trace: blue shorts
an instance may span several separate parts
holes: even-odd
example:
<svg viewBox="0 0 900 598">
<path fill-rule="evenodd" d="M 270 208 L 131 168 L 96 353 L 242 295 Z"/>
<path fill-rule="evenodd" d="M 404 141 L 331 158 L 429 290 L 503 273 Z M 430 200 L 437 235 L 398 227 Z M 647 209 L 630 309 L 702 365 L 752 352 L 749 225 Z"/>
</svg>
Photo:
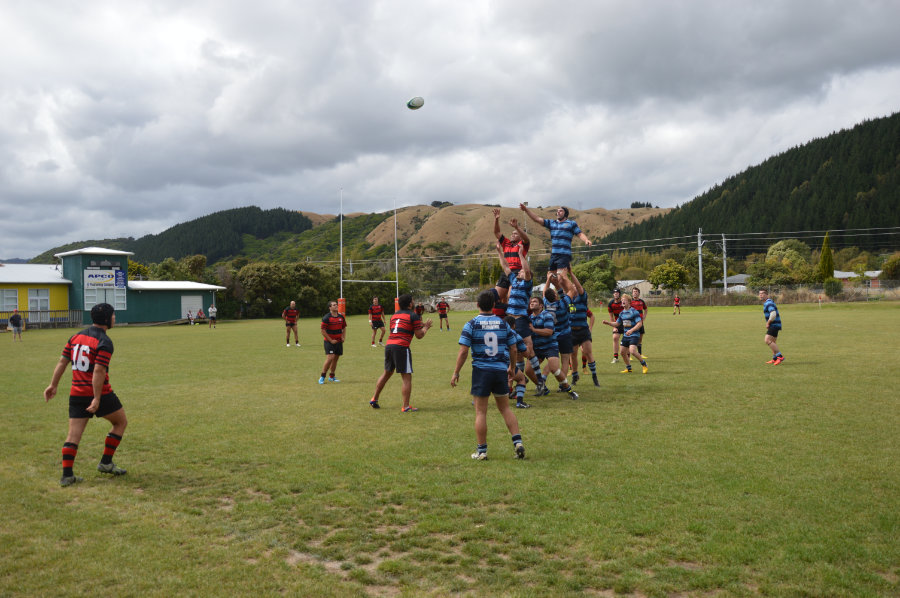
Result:
<svg viewBox="0 0 900 598">
<path fill-rule="evenodd" d="M 529 316 L 516 316 L 515 327 L 515 331 L 524 339 L 532 336 L 530 325 L 531 322 Z"/>
<path fill-rule="evenodd" d="M 507 370 L 486 370 L 473 367 L 472 372 L 471 395 L 477 397 L 486 397 L 492 394 L 496 396 L 509 396 L 508 374 Z"/>
<path fill-rule="evenodd" d="M 562 269 L 566 269 L 569 267 L 571 260 L 571 255 L 562 255 L 553 253 L 551 256 L 549 267 L 549 271 L 554 271 Z"/>
</svg>

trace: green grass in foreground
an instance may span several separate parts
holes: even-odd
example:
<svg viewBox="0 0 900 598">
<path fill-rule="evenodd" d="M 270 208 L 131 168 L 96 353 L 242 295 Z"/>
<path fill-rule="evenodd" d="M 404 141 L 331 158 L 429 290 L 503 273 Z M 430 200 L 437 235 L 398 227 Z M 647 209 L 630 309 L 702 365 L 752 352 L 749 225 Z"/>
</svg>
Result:
<svg viewBox="0 0 900 598">
<path fill-rule="evenodd" d="M 620 375 L 610 360 L 609 328 L 595 326 L 595 345 L 602 389 L 580 384 L 577 403 L 554 393 L 518 414 L 528 453 L 526 461 L 517 460 L 497 410 L 489 412 L 489 462 L 471 462 L 474 436 L 466 365 L 461 388 L 449 388 L 460 327 L 470 314 L 452 313 L 453 333 L 436 330 L 414 343 L 413 402 L 419 413 L 399 414 L 399 375 L 388 383 L 379 412 L 366 405 L 383 364 L 383 350 L 370 348 L 365 317 L 351 317 L 347 349 L 338 369 L 339 385 L 316 384 L 324 357 L 316 320 L 301 322 L 301 349 L 284 347 L 281 321 L 225 322 L 212 332 L 205 327 L 117 328 L 110 332 L 117 348 L 110 368 L 113 387 L 124 401 L 130 424 L 115 461 L 130 471 L 124 478 L 103 478 L 94 470 L 108 426 L 105 421 L 90 422 L 75 465 L 86 482 L 71 488 L 58 487 L 60 450 L 66 432 L 68 376 L 50 405 L 40 397 L 70 330 L 26 331 L 24 344 L 0 334 L 3 374 L 0 479 L 0 595 L 122 595 L 486 596 L 647 595 L 897 596 L 900 592 L 900 406 L 897 393 L 900 304 L 782 305 L 786 329 L 780 340 L 787 362 L 768 367 L 761 308 L 687 308 L 677 318 L 664 308 L 651 312 L 645 346 L 651 374 Z"/>
</svg>

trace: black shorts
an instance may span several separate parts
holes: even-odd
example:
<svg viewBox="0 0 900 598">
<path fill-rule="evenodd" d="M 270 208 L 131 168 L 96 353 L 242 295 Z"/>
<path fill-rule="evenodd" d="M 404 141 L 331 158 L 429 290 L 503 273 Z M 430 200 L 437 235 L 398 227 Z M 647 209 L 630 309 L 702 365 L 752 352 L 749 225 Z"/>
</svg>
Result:
<svg viewBox="0 0 900 598">
<path fill-rule="evenodd" d="M 558 347 L 553 347 L 540 351 L 535 348 L 535 353 L 539 361 L 555 357 L 559 358 L 559 352 Z"/>
<path fill-rule="evenodd" d="M 768 326 L 767 328 L 766 335 L 771 336 L 776 339 L 781 329 L 772 326 Z"/>
<path fill-rule="evenodd" d="M 384 328 L 384 324 L 383 320 L 373 320 L 371 324 L 371 327 L 373 330 L 381 328 Z"/>
<path fill-rule="evenodd" d="M 343 355 L 343 342 L 336 343 L 332 343 L 324 339 L 324 349 L 326 355 L 336 355 L 340 356 Z"/>
<path fill-rule="evenodd" d="M 615 334 L 624 335 L 624 327 L 622 326 L 617 326 L 613 328 L 612 334 Z"/>
<path fill-rule="evenodd" d="M 572 337 L 573 347 L 578 346 L 587 341 L 592 341 L 591 331 L 589 327 L 585 326 L 577 329 L 572 327 Z"/>
<path fill-rule="evenodd" d="M 93 397 L 69 396 L 69 419 L 80 419 L 96 417 L 103 417 L 124 408 L 117 395 L 113 392 L 101 395 L 100 405 L 95 413 L 91 413 L 87 411 L 87 407 L 91 404 Z"/>
<path fill-rule="evenodd" d="M 402 374 L 406 373 L 411 374 L 413 373 L 411 358 L 411 351 L 409 347 L 397 345 L 387 345 L 385 348 L 385 363 L 384 367 L 385 371 L 395 371 Z"/>
<path fill-rule="evenodd" d="M 640 343 L 640 336 L 638 333 L 637 335 L 627 336 L 623 336 L 620 342 L 622 347 L 628 347 L 633 346 L 637 347 Z"/>
<path fill-rule="evenodd" d="M 508 276 L 504 273 L 502 273 L 495 286 L 499 288 L 508 289 L 511 287 Z"/>
<path fill-rule="evenodd" d="M 515 331 L 524 339 L 528 338 L 532 336 L 530 325 L 531 322 L 529 316 L 517 316 L 515 320 Z"/>
<path fill-rule="evenodd" d="M 212 323 L 216 323 L 217 319 L 217 317 L 215 316 L 211 316 L 210 315 L 209 320 Z"/>
<path fill-rule="evenodd" d="M 291 328 L 295 326 L 296 326 L 296 322 L 290 323 L 291 322 L 286 322 L 286 326 L 287 328 Z"/>
<path fill-rule="evenodd" d="M 573 351 L 573 341 L 571 333 L 565 333 L 563 334 L 559 334 L 557 338 L 558 348 L 559 354 L 571 354 Z"/>
<path fill-rule="evenodd" d="M 443 314 L 439 314 L 439 318 L 442 319 L 448 319 L 448 314 L 444 313 Z"/>
</svg>

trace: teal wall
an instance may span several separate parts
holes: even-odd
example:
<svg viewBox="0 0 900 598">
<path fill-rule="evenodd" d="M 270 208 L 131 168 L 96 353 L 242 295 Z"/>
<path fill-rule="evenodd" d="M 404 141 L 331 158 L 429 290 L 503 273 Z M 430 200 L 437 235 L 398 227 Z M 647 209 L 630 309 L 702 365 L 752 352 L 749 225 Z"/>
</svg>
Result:
<svg viewBox="0 0 900 598">
<path fill-rule="evenodd" d="M 211 291 L 181 290 L 137 291 L 129 289 L 127 298 L 128 306 L 126 312 L 116 312 L 116 318 L 119 323 L 134 322 L 163 322 L 186 318 L 185 314 L 181 312 L 181 296 L 201 296 L 203 300 L 203 310 L 206 311 L 208 306 L 214 302 L 215 293 Z"/>
</svg>

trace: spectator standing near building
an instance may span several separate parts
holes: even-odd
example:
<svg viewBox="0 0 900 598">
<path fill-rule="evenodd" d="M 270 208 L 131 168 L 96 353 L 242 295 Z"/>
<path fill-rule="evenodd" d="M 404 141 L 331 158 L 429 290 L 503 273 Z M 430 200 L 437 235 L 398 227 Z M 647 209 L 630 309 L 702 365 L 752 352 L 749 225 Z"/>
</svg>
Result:
<svg viewBox="0 0 900 598">
<path fill-rule="evenodd" d="M 450 305 L 445 299 L 441 299 L 436 305 L 439 317 L 439 325 L 441 330 L 443 331 L 443 325 L 446 320 L 447 326 L 447 331 L 450 331 L 450 328 L 448 316 L 448 312 L 450 309 Z"/>
<path fill-rule="evenodd" d="M 290 347 L 291 330 L 293 332 L 296 347 L 300 347 L 298 335 L 297 321 L 299 316 L 299 312 L 296 307 L 296 301 L 291 301 L 289 306 L 284 309 L 282 313 L 282 317 L 285 322 L 286 328 L 286 346 Z"/>
<path fill-rule="evenodd" d="M 13 342 L 15 342 L 17 337 L 19 341 L 23 341 L 22 334 L 25 328 L 25 323 L 21 315 L 16 308 L 13 313 L 8 320 L 8 327 L 13 333 Z"/>
<path fill-rule="evenodd" d="M 187 318 L 189 321 L 189 325 L 193 326 L 195 317 L 191 310 L 187 310 Z"/>
<path fill-rule="evenodd" d="M 490 291 L 484 291 L 476 298 L 480 314 L 464 325 L 459 342 L 460 346 L 455 369 L 450 381 L 451 387 L 456 387 L 463 366 L 471 348 L 472 354 L 472 372 L 471 393 L 475 407 L 476 452 L 471 455 L 473 460 L 487 460 L 487 411 L 490 394 L 494 395 L 495 402 L 505 422 L 513 443 L 516 458 L 522 459 L 526 456 L 517 419 L 510 406 L 508 379 L 514 375 L 514 364 L 516 360 L 516 335 L 506 322 L 493 314 L 494 296 Z"/>
<path fill-rule="evenodd" d="M 408 294 L 403 294 L 398 299 L 399 310 L 390 318 L 390 331 L 387 344 L 385 348 L 385 358 L 384 371 L 377 381 L 374 395 L 369 402 L 370 406 L 376 409 L 380 408 L 378 400 L 385 385 L 395 371 L 401 374 L 402 380 L 402 402 L 401 413 L 416 412 L 418 409 L 410 405 L 412 373 L 413 373 L 410 344 L 413 338 L 423 338 L 432 325 L 432 321 L 428 320 L 423 323 L 422 319 L 412 311 L 413 297 Z"/>
<path fill-rule="evenodd" d="M 554 272 L 569 269 L 572 258 L 572 240 L 577 235 L 587 246 L 591 246 L 591 241 L 581 230 L 575 221 L 568 218 L 569 210 L 565 207 L 559 207 L 556 211 L 556 220 L 543 219 L 529 209 L 525 204 L 521 202 L 520 207 L 530 218 L 550 230 L 551 240 L 551 256 L 549 270 Z"/>
<path fill-rule="evenodd" d="M 127 420 L 123 406 L 109 383 L 108 370 L 114 349 L 112 341 L 106 333 L 115 325 L 115 309 L 107 303 L 101 303 L 91 309 L 92 326 L 84 329 L 69 339 L 53 372 L 50 384 L 44 391 L 45 401 L 49 401 L 56 395 L 59 382 L 68 365 L 72 363 L 72 383 L 69 400 L 69 418 L 68 433 L 62 449 L 62 469 L 61 486 L 69 486 L 83 481 L 83 477 L 75 476 L 73 469 L 79 443 L 89 420 L 93 417 L 103 417 L 111 423 L 112 427 L 106 438 L 104 451 L 97 468 L 99 472 L 116 476 L 125 474 L 126 470 L 115 465 L 112 460 L 127 427 Z"/>
<path fill-rule="evenodd" d="M 346 335 L 346 321 L 343 315 L 338 311 L 338 302 L 330 301 L 328 306 L 329 310 L 322 318 L 320 327 L 324 340 L 324 348 L 326 357 L 318 383 L 325 384 L 327 372 L 329 381 L 335 383 L 340 382 L 336 377 L 336 365 L 343 352 L 343 347 Z"/>
<path fill-rule="evenodd" d="M 215 328 L 217 323 L 217 307 L 213 304 L 211 304 L 207 311 L 209 318 L 209 328 Z"/>
<path fill-rule="evenodd" d="M 371 347 L 376 347 L 375 340 L 376 334 L 380 329 L 380 336 L 378 344 L 383 346 L 383 342 L 385 331 L 383 316 L 384 311 L 379 302 L 379 298 L 377 296 L 372 298 L 372 302 L 368 309 L 369 322 L 372 332 Z"/>
<path fill-rule="evenodd" d="M 766 334 L 764 340 L 771 350 L 773 354 L 772 359 L 766 362 L 768 364 L 779 365 L 785 360 L 777 345 L 776 341 L 779 333 L 782 329 L 782 323 L 779 311 L 773 299 L 769 297 L 768 289 L 761 289 L 758 294 L 759 300 L 763 301 L 763 306 L 764 316 L 766 320 Z"/>
</svg>

